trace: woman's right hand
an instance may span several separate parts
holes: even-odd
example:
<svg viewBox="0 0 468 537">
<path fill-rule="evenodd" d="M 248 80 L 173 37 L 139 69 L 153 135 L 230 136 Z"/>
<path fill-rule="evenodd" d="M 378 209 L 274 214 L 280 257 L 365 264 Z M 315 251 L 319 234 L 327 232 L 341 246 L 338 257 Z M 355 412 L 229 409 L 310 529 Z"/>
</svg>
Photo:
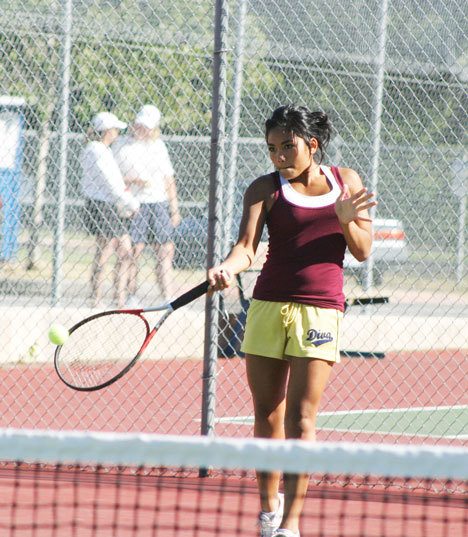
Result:
<svg viewBox="0 0 468 537">
<path fill-rule="evenodd" d="M 232 281 L 232 274 L 230 270 L 223 265 L 219 265 L 209 269 L 207 275 L 207 279 L 210 285 L 211 290 L 216 291 L 221 291 L 227 288 L 231 285 Z"/>
<path fill-rule="evenodd" d="M 140 208 L 140 204 L 138 200 L 133 196 L 132 196 L 130 192 L 126 190 L 124 194 L 123 198 L 117 201 L 117 206 L 120 216 L 127 218 L 131 218 L 135 216 L 138 212 Z"/>
</svg>

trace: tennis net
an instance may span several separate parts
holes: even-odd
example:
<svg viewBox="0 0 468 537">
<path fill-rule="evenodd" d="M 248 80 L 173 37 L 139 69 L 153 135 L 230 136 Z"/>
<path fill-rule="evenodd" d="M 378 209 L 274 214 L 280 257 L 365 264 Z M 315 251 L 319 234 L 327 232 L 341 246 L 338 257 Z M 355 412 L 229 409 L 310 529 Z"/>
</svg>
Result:
<svg viewBox="0 0 468 537">
<path fill-rule="evenodd" d="M 468 534 L 467 507 L 468 452 L 464 447 L 398 446 L 345 443 L 313 443 L 294 441 L 165 436 L 142 434 L 36 431 L 4 429 L 0 434 L 0 535 L 20 537 L 32 536 L 123 537 L 170 537 L 255 536 L 259 504 L 253 470 L 276 470 L 291 473 L 311 473 L 311 480 L 302 517 L 301 537 L 464 537 Z"/>
</svg>

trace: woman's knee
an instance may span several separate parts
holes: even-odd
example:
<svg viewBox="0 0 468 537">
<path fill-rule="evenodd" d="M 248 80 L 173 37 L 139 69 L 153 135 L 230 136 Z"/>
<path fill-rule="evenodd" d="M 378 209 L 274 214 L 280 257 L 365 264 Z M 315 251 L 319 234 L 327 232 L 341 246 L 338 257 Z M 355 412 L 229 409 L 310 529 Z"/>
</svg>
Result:
<svg viewBox="0 0 468 537">
<path fill-rule="evenodd" d="M 316 421 L 318 409 L 318 405 L 311 404 L 310 402 L 306 402 L 295 405 L 289 405 L 286 410 L 285 421 L 285 430 L 287 438 L 310 439 L 314 439 L 315 435 Z"/>
<path fill-rule="evenodd" d="M 272 424 L 284 419 L 284 411 L 281 405 L 281 401 L 279 401 L 274 404 L 266 404 L 258 403 L 254 404 L 254 415 L 256 420 L 259 421 L 267 422 Z"/>
<path fill-rule="evenodd" d="M 255 436 L 269 438 L 284 438 L 284 405 L 280 405 L 279 407 L 274 408 L 263 406 L 257 406 L 254 411 L 255 421 L 254 428 Z"/>
</svg>

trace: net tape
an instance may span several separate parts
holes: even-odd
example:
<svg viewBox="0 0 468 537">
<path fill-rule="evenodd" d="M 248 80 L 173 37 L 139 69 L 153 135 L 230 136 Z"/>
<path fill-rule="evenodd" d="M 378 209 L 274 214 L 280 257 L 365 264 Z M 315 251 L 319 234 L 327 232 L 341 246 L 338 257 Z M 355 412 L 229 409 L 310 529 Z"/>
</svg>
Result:
<svg viewBox="0 0 468 537">
<path fill-rule="evenodd" d="M 0 433 L 0 460 L 53 463 L 100 464 L 143 466 L 170 466 L 269 471 L 281 471 L 289 473 L 306 473 L 319 472 L 335 474 L 348 474 L 412 477 L 430 479 L 468 479 L 468 451 L 465 447 L 447 446 L 427 446 L 372 444 L 341 442 L 308 442 L 304 441 L 180 436 L 131 433 L 2 429 Z"/>
</svg>

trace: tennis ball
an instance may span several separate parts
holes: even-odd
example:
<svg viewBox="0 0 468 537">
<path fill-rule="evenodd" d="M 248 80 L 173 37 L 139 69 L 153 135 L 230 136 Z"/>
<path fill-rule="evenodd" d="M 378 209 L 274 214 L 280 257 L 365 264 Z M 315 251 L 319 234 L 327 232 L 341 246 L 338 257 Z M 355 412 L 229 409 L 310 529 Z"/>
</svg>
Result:
<svg viewBox="0 0 468 537">
<path fill-rule="evenodd" d="M 58 324 L 54 324 L 50 326 L 48 334 L 49 339 L 53 344 L 58 345 L 63 345 L 67 340 L 69 336 L 69 331 L 62 325 Z"/>
</svg>

